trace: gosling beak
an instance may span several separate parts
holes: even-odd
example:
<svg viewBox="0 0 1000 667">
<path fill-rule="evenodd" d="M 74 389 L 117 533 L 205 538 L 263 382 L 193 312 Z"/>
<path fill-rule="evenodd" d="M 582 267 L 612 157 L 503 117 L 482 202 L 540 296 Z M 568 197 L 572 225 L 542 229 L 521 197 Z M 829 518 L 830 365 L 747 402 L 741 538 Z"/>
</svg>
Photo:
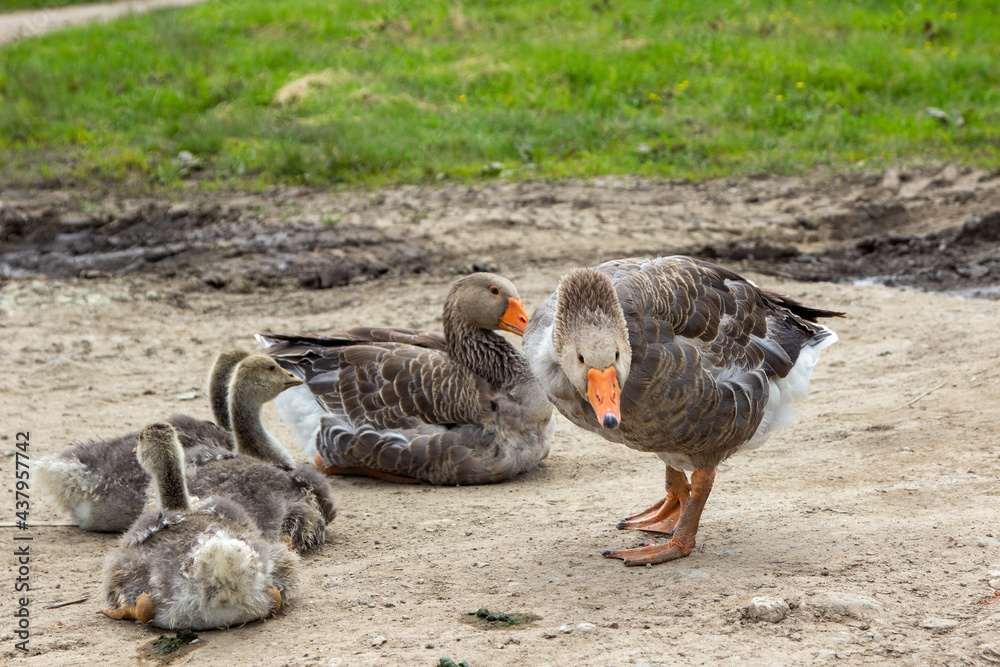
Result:
<svg viewBox="0 0 1000 667">
<path fill-rule="evenodd" d="M 510 297 L 507 311 L 499 318 L 499 328 L 511 332 L 523 337 L 525 327 L 530 318 L 524 308 L 521 300 Z"/>
<path fill-rule="evenodd" d="M 587 397 L 594 409 L 597 419 L 605 428 L 614 429 L 619 426 L 621 419 L 619 396 L 620 392 L 615 370 L 613 366 L 602 370 L 591 368 L 588 372 L 588 382 Z"/>
<path fill-rule="evenodd" d="M 132 454 L 134 455 L 137 454 L 137 447 L 134 447 L 132 450 Z"/>
<path fill-rule="evenodd" d="M 284 369 L 282 369 L 283 377 L 284 381 L 283 390 L 296 386 L 304 384 L 302 380 L 296 377 Z"/>
</svg>

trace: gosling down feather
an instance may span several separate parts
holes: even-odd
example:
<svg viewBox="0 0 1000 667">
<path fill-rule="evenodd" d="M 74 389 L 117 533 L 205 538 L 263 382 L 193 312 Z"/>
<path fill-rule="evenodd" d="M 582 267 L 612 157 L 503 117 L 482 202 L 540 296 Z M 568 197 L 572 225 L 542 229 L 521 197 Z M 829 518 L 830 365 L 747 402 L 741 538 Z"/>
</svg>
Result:
<svg viewBox="0 0 1000 667">
<path fill-rule="evenodd" d="M 118 548 L 106 558 L 103 579 L 103 594 L 107 607 L 101 611 L 115 620 L 132 619 L 170 630 L 185 628 L 200 630 L 232 626 L 267 617 L 280 609 L 296 581 L 299 558 L 280 541 L 266 541 L 249 515 L 227 499 L 210 497 L 200 501 L 189 497 L 185 483 L 184 454 L 173 425 L 158 422 L 141 430 L 135 451 L 140 464 L 152 479 L 160 509 L 142 515 L 121 539 Z"/>
<path fill-rule="evenodd" d="M 276 402 L 282 418 L 292 426 L 302 447 L 326 473 L 367 475 L 398 482 L 425 481 L 436 484 L 468 485 L 501 482 L 535 467 L 548 455 L 554 413 L 540 386 L 533 378 L 524 355 L 493 330 L 502 329 L 521 335 L 528 318 L 514 285 L 497 274 L 479 273 L 459 278 L 451 287 L 443 308 L 443 334 L 391 328 L 360 328 L 328 336 L 260 334 L 257 339 L 270 346 L 265 351 L 306 384 L 283 394 Z"/>
<path fill-rule="evenodd" d="M 809 307 L 759 287 L 724 268 L 686 256 L 618 260 L 570 272 L 562 278 L 557 291 L 538 306 L 525 332 L 524 342 L 532 369 L 556 407 L 572 422 L 605 438 L 640 451 L 656 453 L 666 465 L 666 497 L 657 504 L 618 523 L 618 528 L 671 534 L 669 543 L 605 552 L 604 556 L 623 559 L 626 565 L 655 564 L 687 556 L 693 549 L 702 510 L 711 490 L 717 466 L 739 449 L 759 447 L 773 432 L 791 423 L 793 404 L 807 395 L 810 376 L 822 350 L 838 340 L 835 333 L 815 320 L 843 314 Z"/>
</svg>

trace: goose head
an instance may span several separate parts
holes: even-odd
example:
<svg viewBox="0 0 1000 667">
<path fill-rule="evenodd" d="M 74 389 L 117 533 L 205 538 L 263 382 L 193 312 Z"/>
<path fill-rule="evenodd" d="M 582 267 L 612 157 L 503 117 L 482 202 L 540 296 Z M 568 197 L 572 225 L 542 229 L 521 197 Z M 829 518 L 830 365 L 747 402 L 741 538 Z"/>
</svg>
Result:
<svg viewBox="0 0 1000 667">
<path fill-rule="evenodd" d="M 558 288 L 557 306 L 552 336 L 554 349 L 562 371 L 579 394 L 587 399 L 594 411 L 597 421 L 605 428 L 616 429 L 621 421 L 621 388 L 628 378 L 632 354 L 624 315 L 613 285 L 607 276 L 591 269 L 577 269 L 563 277 Z"/>
<path fill-rule="evenodd" d="M 285 389 L 302 384 L 302 381 L 284 369 L 270 356 L 258 354 L 246 356 L 237 366 L 230 383 L 230 401 L 234 401 L 234 390 L 240 401 L 251 402 L 258 407 L 272 400 Z"/>
<path fill-rule="evenodd" d="M 144 427 L 139 435 L 138 442 L 134 451 L 140 465 L 154 481 L 158 503 L 160 509 L 179 510 L 187 510 L 189 505 L 184 472 L 184 454 L 176 432 L 171 424 L 157 422 Z"/>
<path fill-rule="evenodd" d="M 453 283 L 445 302 L 444 317 L 445 322 L 458 320 L 467 326 L 478 329 L 491 330 L 502 329 L 522 336 L 529 318 L 516 289 L 510 281 L 498 275 L 490 273 L 475 273 L 458 279 Z"/>
<path fill-rule="evenodd" d="M 284 390 L 304 383 L 284 369 L 270 356 L 258 354 L 248 356 L 238 364 L 230 382 L 229 393 L 229 403 L 232 429 L 237 452 L 287 467 L 294 467 L 294 460 L 275 438 L 267 432 L 261 421 L 261 411 L 264 404 L 274 399 Z"/>
</svg>

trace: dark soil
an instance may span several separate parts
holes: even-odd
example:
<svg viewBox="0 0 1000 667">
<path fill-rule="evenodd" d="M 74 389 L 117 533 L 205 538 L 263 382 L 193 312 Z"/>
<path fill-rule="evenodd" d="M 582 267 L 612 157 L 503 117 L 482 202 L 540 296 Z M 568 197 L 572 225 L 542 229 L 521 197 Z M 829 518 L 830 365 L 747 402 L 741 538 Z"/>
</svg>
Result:
<svg viewBox="0 0 1000 667">
<path fill-rule="evenodd" d="M 198 194 L 179 204 L 162 199 L 96 200 L 91 193 L 5 193 L 0 212 L 0 277 L 92 278 L 139 274 L 153 279 L 183 279 L 187 290 L 246 292 L 283 286 L 325 289 L 394 274 L 483 269 L 497 263 L 509 266 L 512 254 L 531 262 L 557 261 L 570 254 L 578 265 L 618 256 L 682 253 L 795 279 L 843 282 L 867 281 L 1000 299 L 1000 177 L 950 166 L 902 173 L 895 170 L 803 179 L 756 179 L 700 183 L 603 180 L 590 183 L 492 183 L 481 187 L 397 188 L 377 193 L 334 194 L 303 188 L 277 188 L 263 195 Z M 606 251 L 595 251 L 593 245 L 573 253 L 573 235 L 606 234 Z"/>
</svg>

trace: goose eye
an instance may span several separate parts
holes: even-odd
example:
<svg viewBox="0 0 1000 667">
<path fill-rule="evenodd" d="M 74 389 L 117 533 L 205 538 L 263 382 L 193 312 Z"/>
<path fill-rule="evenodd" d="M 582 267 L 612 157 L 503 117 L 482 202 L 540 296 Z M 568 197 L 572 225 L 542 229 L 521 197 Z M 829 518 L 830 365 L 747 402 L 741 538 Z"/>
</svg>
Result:
<svg viewBox="0 0 1000 667">
<path fill-rule="evenodd" d="M 269 370 L 275 370 L 276 367 L 274 365 L 270 365 L 268 369 Z"/>
<path fill-rule="evenodd" d="M 578 360 L 580 364 L 584 364 L 585 362 L 584 356 L 582 354 L 578 354 Z"/>
<path fill-rule="evenodd" d="M 615 361 L 619 361 L 620 357 L 620 353 L 619 350 L 616 350 L 615 357 Z"/>
<path fill-rule="evenodd" d="M 500 291 L 498 287 L 492 285 L 489 289 L 490 293 L 494 295 L 499 295 Z"/>
</svg>

